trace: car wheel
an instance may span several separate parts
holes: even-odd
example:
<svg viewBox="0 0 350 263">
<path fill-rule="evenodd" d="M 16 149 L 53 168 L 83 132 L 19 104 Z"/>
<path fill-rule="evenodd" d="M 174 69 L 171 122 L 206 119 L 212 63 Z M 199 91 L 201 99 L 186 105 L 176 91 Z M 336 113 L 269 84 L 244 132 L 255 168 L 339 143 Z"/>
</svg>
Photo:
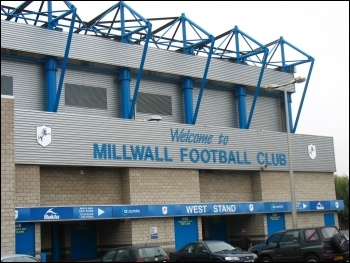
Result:
<svg viewBox="0 0 350 263">
<path fill-rule="evenodd" d="M 345 238 L 344 234 L 338 233 L 334 235 L 331 240 L 331 243 L 335 249 L 341 252 L 345 252 L 349 251 L 349 246 L 346 237 Z"/>
<path fill-rule="evenodd" d="M 272 262 L 271 258 L 267 256 L 265 256 L 261 258 L 260 257 L 259 262 Z"/>
<path fill-rule="evenodd" d="M 310 255 L 306 257 L 305 262 L 320 262 L 320 261 L 317 256 L 311 255 Z"/>
</svg>

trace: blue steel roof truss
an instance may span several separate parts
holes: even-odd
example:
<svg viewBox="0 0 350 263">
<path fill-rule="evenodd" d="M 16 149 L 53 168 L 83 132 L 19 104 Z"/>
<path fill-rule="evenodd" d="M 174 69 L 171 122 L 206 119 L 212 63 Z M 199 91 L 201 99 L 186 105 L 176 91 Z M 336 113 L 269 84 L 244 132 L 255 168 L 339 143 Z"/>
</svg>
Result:
<svg viewBox="0 0 350 263">
<path fill-rule="evenodd" d="M 70 46 L 73 33 L 87 34 L 116 40 L 122 43 L 144 45 L 133 96 L 128 118 L 132 118 L 142 77 L 148 46 L 169 50 L 188 55 L 203 56 L 207 57 L 195 110 L 191 122 L 195 125 L 212 57 L 239 64 L 243 64 L 261 67 L 254 93 L 254 97 L 247 122 L 245 126 L 249 130 L 265 68 L 270 68 L 286 72 L 291 72 L 295 66 L 311 62 L 295 123 L 291 127 L 291 132 L 295 132 L 298 122 L 312 70 L 314 59 L 282 38 L 265 45 L 263 45 L 236 27 L 218 36 L 214 37 L 183 14 L 179 17 L 153 18 L 146 19 L 122 1 L 115 4 L 88 22 L 84 22 L 78 15 L 75 7 L 68 1 L 62 1 L 68 9 L 54 10 L 53 5 L 60 2 L 48 1 L 46 10 L 44 9 L 46 1 L 26 1 L 15 8 L 1 5 L 1 14 L 7 20 L 21 21 L 53 30 L 61 31 L 68 30 L 68 37 L 62 64 L 62 69 L 56 94 L 55 111 L 57 111 L 69 54 Z M 290 47 L 307 58 L 306 59 L 294 60 L 286 60 L 285 46 Z M 40 4 L 37 12 L 27 10 L 28 6 Z M 275 60 L 275 56 L 279 56 L 280 60 Z M 276 52 L 279 47 L 282 53 Z M 157 29 L 152 29 L 158 23 Z"/>
</svg>

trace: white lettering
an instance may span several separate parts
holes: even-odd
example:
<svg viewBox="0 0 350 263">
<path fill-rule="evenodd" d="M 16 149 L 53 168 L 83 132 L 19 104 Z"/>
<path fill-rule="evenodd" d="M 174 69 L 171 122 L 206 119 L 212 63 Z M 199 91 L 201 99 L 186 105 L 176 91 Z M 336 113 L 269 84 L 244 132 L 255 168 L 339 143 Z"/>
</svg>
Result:
<svg viewBox="0 0 350 263">
<path fill-rule="evenodd" d="M 186 206 L 187 213 L 193 213 L 197 214 L 206 213 L 206 211 L 207 205 L 198 205 L 193 206 Z"/>
</svg>

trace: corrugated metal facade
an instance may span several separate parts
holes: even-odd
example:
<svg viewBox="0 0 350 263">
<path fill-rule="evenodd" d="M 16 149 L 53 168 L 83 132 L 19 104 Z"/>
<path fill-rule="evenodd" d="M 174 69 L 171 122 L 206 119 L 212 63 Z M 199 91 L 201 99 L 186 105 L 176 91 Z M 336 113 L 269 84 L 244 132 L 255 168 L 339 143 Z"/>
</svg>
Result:
<svg viewBox="0 0 350 263">
<path fill-rule="evenodd" d="M 258 163 L 258 153 L 261 152 L 260 160 L 264 162 L 267 158 L 270 162 L 280 154 L 287 154 L 287 139 L 285 133 L 267 131 L 234 129 L 230 128 L 220 128 L 204 125 L 189 125 L 166 122 L 153 122 L 104 117 L 95 115 L 77 115 L 61 113 L 54 114 L 46 112 L 15 110 L 15 153 L 15 161 L 19 164 L 38 164 L 129 167 L 146 167 L 210 169 L 245 170 L 261 170 L 262 165 Z M 292 136 L 294 167 L 295 171 L 326 172 L 332 172 L 335 168 L 335 162 L 333 148 L 333 138 L 329 137 L 309 136 L 294 134 Z M 195 143 L 181 142 L 173 139 L 176 130 L 181 131 L 187 132 L 212 135 L 214 139 L 209 143 Z M 122 158 L 117 159 L 107 155 L 106 159 L 94 158 L 94 144 L 105 144 L 116 145 L 116 155 Z M 45 148 L 39 145 L 35 135 L 36 127 L 40 127 L 42 124 L 52 128 L 52 143 Z M 131 146 L 149 147 L 152 153 L 148 158 L 134 159 L 128 160 L 125 156 L 131 156 Z M 309 157 L 308 147 L 309 143 L 317 146 L 317 156 L 314 160 Z M 219 158 L 219 151 L 225 152 L 227 157 L 231 151 L 234 155 L 235 161 L 230 162 Z M 289 166 L 278 162 L 268 168 L 272 170 L 287 171 Z M 223 135 L 227 138 L 226 145 L 218 139 Z M 195 159 L 198 153 L 204 153 L 203 158 Z M 166 152 L 171 161 L 167 161 L 163 158 Z M 165 160 L 156 160 L 156 155 Z M 194 148 L 193 158 L 191 161 L 191 152 Z"/>
<path fill-rule="evenodd" d="M 133 45 L 128 45 L 110 40 L 85 35 L 73 34 L 71 48 L 69 54 L 70 59 L 94 62 L 107 65 L 112 65 L 134 69 L 139 69 L 141 58 L 143 51 L 143 46 Z M 7 49 L 12 49 L 45 56 L 55 56 L 61 58 L 63 57 L 67 40 L 67 33 L 63 32 L 58 32 L 29 25 L 11 22 L 1 20 L 1 47 Z M 145 65 L 145 70 L 202 79 L 207 58 L 198 56 L 190 56 L 164 50 L 149 48 L 147 54 Z M 207 79 L 214 81 L 218 81 L 239 84 L 252 87 L 256 86 L 261 69 L 258 67 L 243 65 L 212 59 Z M 263 78 L 262 85 L 267 85 L 272 83 L 281 84 L 287 83 L 293 78 L 293 74 L 285 73 L 273 70 L 266 69 Z M 21 40 L 26 38 L 26 42 Z M 12 34 L 15 30 L 16 34 Z"/>
</svg>

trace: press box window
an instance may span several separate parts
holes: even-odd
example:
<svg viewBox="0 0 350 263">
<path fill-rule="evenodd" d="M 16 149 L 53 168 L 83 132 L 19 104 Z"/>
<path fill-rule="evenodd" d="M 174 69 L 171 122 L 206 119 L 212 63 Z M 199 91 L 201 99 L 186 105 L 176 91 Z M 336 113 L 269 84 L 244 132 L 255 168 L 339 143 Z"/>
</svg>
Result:
<svg viewBox="0 0 350 263">
<path fill-rule="evenodd" d="M 107 109 L 107 90 L 104 88 L 92 87 L 80 85 L 70 84 L 65 84 L 65 105 L 80 107 L 92 108 L 103 109 Z"/>
<path fill-rule="evenodd" d="M 13 77 L 9 76 L 5 76 L 1 75 L 1 95 L 6 95 L 13 96 Z"/>
<path fill-rule="evenodd" d="M 143 93 L 139 92 L 137 100 L 137 112 L 156 114 L 165 115 L 172 115 L 172 106 L 171 97 L 169 96 L 155 94 Z"/>
</svg>

